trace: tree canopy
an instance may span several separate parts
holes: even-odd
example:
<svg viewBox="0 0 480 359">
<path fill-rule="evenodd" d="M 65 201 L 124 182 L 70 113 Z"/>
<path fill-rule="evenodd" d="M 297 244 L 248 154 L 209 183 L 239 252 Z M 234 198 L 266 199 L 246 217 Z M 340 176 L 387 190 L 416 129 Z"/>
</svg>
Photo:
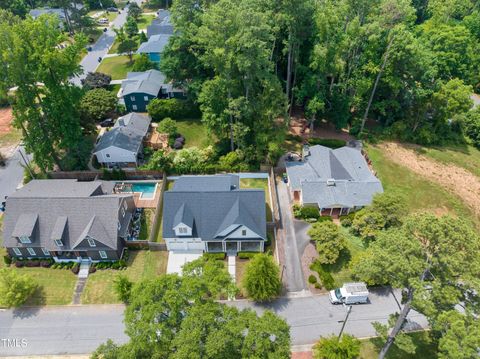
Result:
<svg viewBox="0 0 480 359">
<path fill-rule="evenodd" d="M 243 284 L 249 297 L 256 301 L 262 302 L 271 300 L 279 296 L 282 285 L 281 284 L 278 265 L 274 261 L 272 256 L 263 253 L 259 253 L 252 258 L 248 264 L 244 275 Z"/>
<path fill-rule="evenodd" d="M 14 270 L 4 268 L 0 270 L 0 306 L 11 307 L 18 307 L 25 303 L 34 292 L 36 288 L 36 285 L 28 275 L 20 274 Z"/>
<path fill-rule="evenodd" d="M 313 223 L 312 227 L 309 229 L 308 234 L 312 240 L 316 242 L 316 248 L 319 254 L 318 261 L 323 264 L 330 264 L 335 263 L 339 256 L 341 251 L 346 247 L 345 235 L 341 231 L 340 227 L 334 223 L 329 221 L 319 222 Z"/>
</svg>

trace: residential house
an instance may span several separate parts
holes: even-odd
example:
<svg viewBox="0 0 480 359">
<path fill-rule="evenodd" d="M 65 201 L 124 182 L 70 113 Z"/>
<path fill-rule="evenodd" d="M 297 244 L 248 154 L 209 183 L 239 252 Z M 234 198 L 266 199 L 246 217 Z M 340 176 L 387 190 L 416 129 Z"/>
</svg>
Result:
<svg viewBox="0 0 480 359">
<path fill-rule="evenodd" d="M 69 20 L 72 15 L 72 11 L 70 10 L 65 10 L 61 8 L 52 8 L 47 7 L 43 8 L 36 8 L 29 11 L 29 15 L 34 19 L 36 19 L 40 16 L 46 14 L 52 14 L 58 17 L 58 18 L 61 23 L 60 25 L 63 27 L 63 23 L 65 23 L 67 19 L 66 18 L 66 14 L 68 14 L 69 18 Z M 77 3 L 71 3 L 71 9 L 76 9 L 73 11 L 79 11 L 83 9 L 84 8 L 83 4 Z"/>
<path fill-rule="evenodd" d="M 383 192 L 383 188 L 381 182 L 371 171 L 359 147 L 352 147 L 346 146 L 336 149 L 332 149 L 319 145 L 310 147 L 304 146 L 302 160 L 287 162 L 286 167 L 289 187 L 293 194 L 294 200 L 298 201 L 301 205 L 318 207 L 322 215 L 344 215 L 370 204 L 374 195 Z"/>
<path fill-rule="evenodd" d="M 263 189 L 240 189 L 239 179 L 238 175 L 210 175 L 208 176 L 183 176 L 175 180 L 173 189 L 164 193 L 163 218 L 163 237 L 169 251 L 184 253 L 223 252 L 234 254 L 240 251 L 264 251 L 264 243 L 267 238 L 266 227 L 265 193 Z"/>
<path fill-rule="evenodd" d="M 114 183 L 101 181 L 81 182 L 74 180 L 33 180 L 7 198 L 4 222 L 4 244 L 10 256 L 18 258 L 53 258 L 56 262 L 71 261 L 110 261 L 120 259 L 123 252 L 125 239 L 130 229 L 131 218 L 135 208 L 133 194 L 112 194 Z"/>
<path fill-rule="evenodd" d="M 136 167 L 138 164 L 139 156 L 142 152 L 143 146 L 143 140 L 149 130 L 151 119 L 148 115 L 134 113 L 130 113 L 126 115 L 118 118 L 113 128 L 103 134 L 100 138 L 95 146 L 93 154 L 96 156 L 98 162 L 105 167 L 111 167 L 115 166 L 122 167 Z"/>
<path fill-rule="evenodd" d="M 147 54 L 150 60 L 155 63 L 160 63 L 161 58 L 161 54 L 168 43 L 169 39 L 171 35 L 160 34 L 149 37 L 148 41 L 142 43 L 137 51 L 137 54 Z"/>
<path fill-rule="evenodd" d="M 147 38 L 151 39 L 150 38 L 155 35 L 173 35 L 174 31 L 173 25 L 170 20 L 170 11 L 161 9 L 158 13 L 157 18 L 153 20 L 151 24 L 147 28 Z"/>
</svg>

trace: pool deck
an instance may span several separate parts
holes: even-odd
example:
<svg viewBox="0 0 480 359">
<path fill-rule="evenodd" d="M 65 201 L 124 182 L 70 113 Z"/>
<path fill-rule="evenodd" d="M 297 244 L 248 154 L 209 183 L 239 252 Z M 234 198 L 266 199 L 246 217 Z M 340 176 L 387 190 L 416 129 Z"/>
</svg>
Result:
<svg viewBox="0 0 480 359">
<path fill-rule="evenodd" d="M 140 198 L 141 194 L 137 192 L 133 192 L 135 205 L 136 207 L 147 208 L 156 208 L 158 202 L 160 197 L 160 185 L 157 185 L 155 190 L 155 194 L 153 198 Z"/>
</svg>

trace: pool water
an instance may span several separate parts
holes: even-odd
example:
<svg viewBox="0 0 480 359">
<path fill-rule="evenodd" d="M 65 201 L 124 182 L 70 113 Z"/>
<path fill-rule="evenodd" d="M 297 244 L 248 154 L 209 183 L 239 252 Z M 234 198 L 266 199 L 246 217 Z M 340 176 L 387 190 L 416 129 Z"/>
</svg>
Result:
<svg viewBox="0 0 480 359">
<path fill-rule="evenodd" d="M 141 193 L 140 198 L 145 199 L 149 199 L 154 198 L 155 191 L 156 189 L 157 183 L 153 182 L 140 182 L 138 183 L 132 183 L 132 191 L 134 192 Z M 127 183 L 129 182 L 125 182 L 123 183 Z"/>
</svg>

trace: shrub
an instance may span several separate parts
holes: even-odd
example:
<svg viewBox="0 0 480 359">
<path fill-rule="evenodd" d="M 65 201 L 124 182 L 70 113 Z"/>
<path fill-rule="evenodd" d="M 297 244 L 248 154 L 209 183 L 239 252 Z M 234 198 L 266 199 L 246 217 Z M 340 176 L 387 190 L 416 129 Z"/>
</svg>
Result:
<svg viewBox="0 0 480 359">
<path fill-rule="evenodd" d="M 148 104 L 147 109 L 148 113 L 154 121 L 160 121 L 168 117 L 173 119 L 190 118 L 195 118 L 200 116 L 199 110 L 197 106 L 189 101 L 176 99 L 154 99 Z"/>
<path fill-rule="evenodd" d="M 354 219 L 355 217 L 355 213 L 353 212 L 351 213 L 347 214 L 349 215 L 340 216 L 340 222 L 342 226 L 347 227 L 351 227 Z"/>
<path fill-rule="evenodd" d="M 251 259 L 258 254 L 260 253 L 258 252 L 244 251 L 242 252 L 238 252 L 238 258 L 241 259 Z"/>
<path fill-rule="evenodd" d="M 36 288 L 36 285 L 28 275 L 21 274 L 17 271 L 13 271 L 9 269 L 5 268 L 0 270 L 0 306 L 13 307 L 18 307 L 25 303 L 29 297 L 33 294 Z"/>
<path fill-rule="evenodd" d="M 333 220 L 331 216 L 321 216 L 319 217 L 318 217 L 317 221 L 320 222 L 333 222 Z"/>
<path fill-rule="evenodd" d="M 115 110 L 118 101 L 115 94 L 105 89 L 101 88 L 96 88 L 98 89 L 93 89 L 85 93 L 85 94 L 80 101 L 79 108 L 81 114 L 83 119 L 86 123 L 98 121 L 102 120 Z"/>
<path fill-rule="evenodd" d="M 176 122 L 172 118 L 168 117 L 166 117 L 158 124 L 157 131 L 161 133 L 166 133 L 169 137 L 169 139 L 175 140 L 174 136 L 178 133 L 178 128 Z"/>
<path fill-rule="evenodd" d="M 310 269 L 318 273 L 321 284 L 328 290 L 336 289 L 335 288 L 336 286 L 335 281 L 331 273 L 325 270 L 320 262 L 316 260 L 310 265 Z"/>
<path fill-rule="evenodd" d="M 326 139 L 316 138 L 312 138 L 308 140 L 309 145 L 313 146 L 314 145 L 320 145 L 334 149 L 342 147 L 346 145 L 346 141 L 337 139 Z"/>
<path fill-rule="evenodd" d="M 51 260 L 42 260 L 40 264 L 42 268 L 43 267 L 46 268 L 51 267 L 54 261 L 52 260 L 54 259 L 49 259 Z"/>
<path fill-rule="evenodd" d="M 278 296 L 282 287 L 279 274 L 279 268 L 271 256 L 263 253 L 259 253 L 253 257 L 251 261 L 248 263 L 243 281 L 243 284 L 248 296 L 254 300 L 262 302 L 272 300 Z"/>
<path fill-rule="evenodd" d="M 114 289 L 119 299 L 120 300 L 125 303 L 128 303 L 130 297 L 131 289 L 133 285 L 133 283 L 124 275 L 119 275 L 115 278 L 114 283 Z"/>
<path fill-rule="evenodd" d="M 314 285 L 315 288 L 318 289 L 322 289 L 322 285 L 320 283 L 316 282 Z"/>
<path fill-rule="evenodd" d="M 203 254 L 204 257 L 208 259 L 219 260 L 224 260 L 226 256 L 226 254 L 225 252 L 215 253 L 207 252 Z"/>
<path fill-rule="evenodd" d="M 75 275 L 79 273 L 80 267 L 78 263 L 76 263 L 71 269 L 71 270 Z"/>
<path fill-rule="evenodd" d="M 2 257 L 4 258 L 3 259 L 6 266 L 10 266 L 10 265 L 12 262 L 12 258 L 10 256 L 6 255 Z"/>
<path fill-rule="evenodd" d="M 111 76 L 108 75 L 103 73 L 97 72 L 89 72 L 86 77 L 86 78 L 81 81 L 84 89 L 87 90 L 98 88 L 104 88 L 108 87 L 111 81 Z"/>
<path fill-rule="evenodd" d="M 313 274 L 308 277 L 308 281 L 310 284 L 314 284 L 317 283 L 317 279 L 316 276 L 314 276 Z"/>
<path fill-rule="evenodd" d="M 319 254 L 318 261 L 323 264 L 331 264 L 336 262 L 341 252 L 346 246 L 346 242 L 344 234 L 342 233 L 337 225 L 331 222 L 322 222 L 314 223 L 308 232 L 308 235 L 315 241 L 317 250 Z"/>
<path fill-rule="evenodd" d="M 318 209 L 314 207 L 306 206 L 300 206 L 296 204 L 293 207 L 293 211 L 295 218 L 300 219 L 305 219 L 303 220 L 314 218 L 312 219 L 317 219 L 316 220 L 320 218 L 320 213 Z"/>
<path fill-rule="evenodd" d="M 137 72 L 143 72 L 147 71 L 151 69 L 156 69 L 156 64 L 149 59 L 147 54 L 144 54 L 144 53 L 139 56 L 136 59 L 133 66 L 132 71 Z"/>
<path fill-rule="evenodd" d="M 95 266 L 91 266 L 89 269 L 89 273 L 95 273 L 97 269 Z"/>
<path fill-rule="evenodd" d="M 15 263 L 15 267 L 20 268 L 24 266 L 24 262 L 22 261 L 16 261 Z"/>
</svg>

